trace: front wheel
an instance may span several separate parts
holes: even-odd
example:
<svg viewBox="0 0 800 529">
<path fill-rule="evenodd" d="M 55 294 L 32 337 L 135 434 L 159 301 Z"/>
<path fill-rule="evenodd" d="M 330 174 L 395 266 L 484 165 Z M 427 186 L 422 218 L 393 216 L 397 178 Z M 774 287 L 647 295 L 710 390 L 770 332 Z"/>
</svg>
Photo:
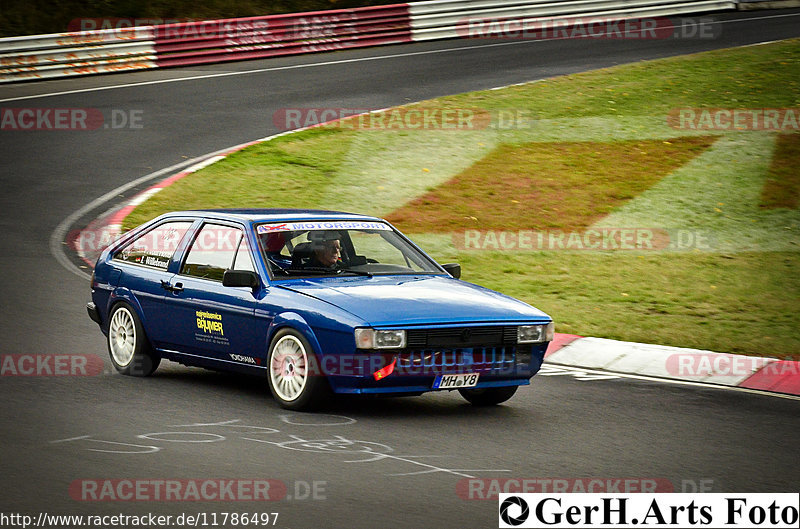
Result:
<svg viewBox="0 0 800 529">
<path fill-rule="evenodd" d="M 472 389 L 458 389 L 459 393 L 468 401 L 475 406 L 486 406 L 495 405 L 507 401 L 514 395 L 517 390 L 518 386 L 509 386 L 505 387 Z"/>
<path fill-rule="evenodd" d="M 268 356 L 269 375 L 268 379 L 271 392 L 279 404 L 286 409 L 297 410 L 309 410 L 317 408 L 323 403 L 330 393 L 329 387 L 324 376 L 317 368 L 316 358 L 308 341 L 299 333 L 291 329 L 284 329 L 277 332 L 271 343 Z"/>
<path fill-rule="evenodd" d="M 112 363 L 117 371 L 125 375 L 138 376 L 147 376 L 156 370 L 161 360 L 159 355 L 152 347 L 147 338 L 140 320 L 131 306 L 123 301 L 113 307 L 109 320 L 108 347 Z"/>
</svg>

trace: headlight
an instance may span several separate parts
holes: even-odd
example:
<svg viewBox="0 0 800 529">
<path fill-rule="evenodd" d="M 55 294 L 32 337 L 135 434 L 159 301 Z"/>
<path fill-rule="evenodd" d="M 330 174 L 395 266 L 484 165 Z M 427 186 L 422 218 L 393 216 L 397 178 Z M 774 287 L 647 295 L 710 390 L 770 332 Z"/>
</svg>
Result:
<svg viewBox="0 0 800 529">
<path fill-rule="evenodd" d="M 406 330 L 377 330 L 369 328 L 356 328 L 355 335 L 356 347 L 360 349 L 394 349 L 406 347 Z"/>
<path fill-rule="evenodd" d="M 554 337 L 554 322 L 547 323 L 549 324 L 531 325 L 519 326 L 517 329 L 517 343 L 540 343 L 552 341 Z"/>
</svg>

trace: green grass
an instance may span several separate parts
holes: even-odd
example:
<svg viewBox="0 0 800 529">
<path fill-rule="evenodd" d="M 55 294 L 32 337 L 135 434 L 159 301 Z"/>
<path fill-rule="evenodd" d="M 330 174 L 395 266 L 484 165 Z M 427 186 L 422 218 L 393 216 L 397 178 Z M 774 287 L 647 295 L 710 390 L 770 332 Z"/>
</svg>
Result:
<svg viewBox="0 0 800 529">
<path fill-rule="evenodd" d="M 470 130 L 369 130 L 354 128 L 325 128 L 296 133 L 245 150 L 180 181 L 137 208 L 124 224 L 129 228 L 167 210 L 208 207 L 320 207 L 392 217 L 440 262 L 461 261 L 466 279 L 523 299 L 553 315 L 559 332 L 748 354 L 800 358 L 800 275 L 800 214 L 795 197 L 800 166 L 796 136 L 764 132 L 685 130 L 671 127 L 667 116 L 683 107 L 770 108 L 800 107 L 800 39 L 621 66 L 502 89 L 445 97 L 404 108 L 475 109 L 493 119 Z M 686 251 L 497 251 L 459 250 L 454 243 L 482 213 L 499 215 L 493 229 L 656 228 L 704 239 Z M 536 197 L 516 200 L 514 190 L 546 177 L 560 186 L 535 186 Z M 501 113 L 518 117 L 511 128 L 497 120 Z M 420 207 L 425 200 L 437 203 L 435 208 Z M 546 222 L 546 210 L 559 210 Z M 640 152 L 631 151 L 630 146 L 645 146 Z M 481 180 L 476 188 L 463 184 Z"/>
<path fill-rule="evenodd" d="M 442 255 L 444 261 L 457 259 L 463 267 L 462 278 L 517 297 L 535 305 L 555 318 L 557 332 L 569 333 L 648 343 L 659 343 L 719 351 L 800 359 L 797 309 L 800 296 L 800 254 L 793 252 L 744 252 L 730 255 L 700 252 L 646 254 L 626 252 L 539 252 L 531 253 L 501 252 L 462 252 Z"/>
<path fill-rule="evenodd" d="M 609 68 L 565 76 L 539 83 L 515 86 L 501 91 L 486 91 L 453 96 L 440 99 L 442 105 L 458 108 L 475 106 L 486 109 L 526 109 L 533 119 L 569 117 L 610 116 L 666 116 L 672 109 L 685 107 L 759 108 L 800 107 L 800 78 L 797 74 L 797 67 L 800 62 L 800 47 L 796 39 L 772 44 L 720 50 Z"/>
<path fill-rule="evenodd" d="M 214 164 L 169 186 L 134 210 L 123 222 L 123 229 L 130 229 L 164 212 L 179 209 L 191 209 L 237 207 L 285 207 L 316 208 L 322 205 L 319 199 L 336 180 L 337 170 L 348 153 L 353 134 L 339 129 L 317 129 L 298 136 L 285 136 L 267 143 L 262 143 L 232 154 L 221 163 Z"/>
</svg>

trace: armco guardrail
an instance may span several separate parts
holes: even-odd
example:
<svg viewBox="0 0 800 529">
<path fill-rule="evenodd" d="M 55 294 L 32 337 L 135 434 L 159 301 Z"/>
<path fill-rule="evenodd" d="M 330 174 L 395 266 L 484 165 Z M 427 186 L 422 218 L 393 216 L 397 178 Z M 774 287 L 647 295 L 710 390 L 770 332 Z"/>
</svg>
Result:
<svg viewBox="0 0 800 529">
<path fill-rule="evenodd" d="M 492 27 L 485 22 L 515 20 L 521 28 L 547 22 L 551 25 L 572 25 L 579 19 L 620 19 L 673 16 L 683 14 L 736 9 L 736 0 L 592 0 L 566 1 L 541 0 L 523 1 L 471 0 L 437 0 L 409 4 L 412 24 L 412 39 L 418 41 L 474 36 L 475 30 L 482 35 Z"/>
<path fill-rule="evenodd" d="M 474 36 L 470 33 L 477 24 L 485 32 L 485 21 L 516 21 L 524 28 L 526 24 L 572 25 L 576 19 L 599 18 L 607 20 L 667 16 L 735 9 L 737 0 L 510 0 L 437 0 L 381 6 L 314 12 L 94 31 L 6 38 L 0 39 L 0 82 L 6 82 L 177 66 L 204 64 L 409 42 Z"/>
<path fill-rule="evenodd" d="M 0 82 L 37 79 L 144 69 L 157 67 L 152 27 L 131 28 L 5 38 L 0 39 Z"/>
<path fill-rule="evenodd" d="M 411 36 L 408 4 L 393 5 L 342 10 L 201 22 L 193 22 L 159 26 L 154 26 L 159 66 L 175 66 L 278 56 L 407 42 L 411 42 Z"/>
</svg>

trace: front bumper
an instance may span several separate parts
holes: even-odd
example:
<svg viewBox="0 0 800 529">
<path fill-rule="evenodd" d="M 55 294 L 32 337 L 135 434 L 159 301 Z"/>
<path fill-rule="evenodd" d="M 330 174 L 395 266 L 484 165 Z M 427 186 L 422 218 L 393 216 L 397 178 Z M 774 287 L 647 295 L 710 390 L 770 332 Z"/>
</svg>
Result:
<svg viewBox="0 0 800 529">
<path fill-rule="evenodd" d="M 98 310 L 94 302 L 88 302 L 86 307 L 89 317 L 99 325 L 102 325 L 102 320 Z"/>
<path fill-rule="evenodd" d="M 540 369 L 548 343 L 543 343 L 506 348 L 495 348 L 490 360 L 486 348 L 464 348 L 456 350 L 416 351 L 404 351 L 393 354 L 364 355 L 369 361 L 356 362 L 357 368 L 335 372 L 329 370 L 325 373 L 333 390 L 337 393 L 415 394 L 439 390 L 433 388 L 434 379 L 441 374 L 479 373 L 480 379 L 477 388 L 525 385 Z M 378 379 L 372 374 L 393 362 L 395 364 L 391 373 Z"/>
</svg>

